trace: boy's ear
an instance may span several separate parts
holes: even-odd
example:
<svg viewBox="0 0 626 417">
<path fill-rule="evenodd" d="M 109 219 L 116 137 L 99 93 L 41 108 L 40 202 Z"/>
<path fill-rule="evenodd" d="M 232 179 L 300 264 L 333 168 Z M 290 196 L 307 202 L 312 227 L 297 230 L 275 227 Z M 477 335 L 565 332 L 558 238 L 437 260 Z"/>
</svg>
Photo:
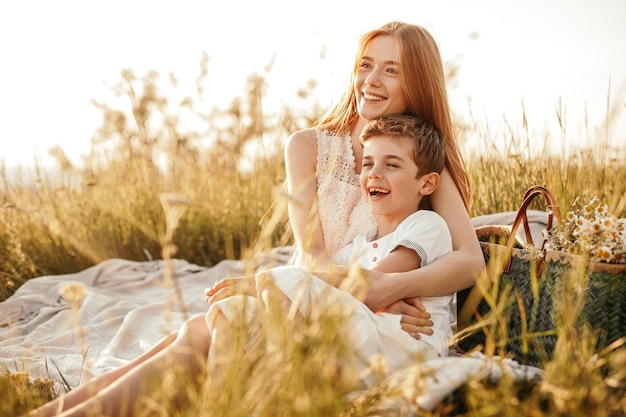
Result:
<svg viewBox="0 0 626 417">
<path fill-rule="evenodd" d="M 437 172 L 432 172 L 419 177 L 422 184 L 419 191 L 423 195 L 431 195 L 435 191 L 439 184 L 440 180 L 440 176 Z"/>
</svg>

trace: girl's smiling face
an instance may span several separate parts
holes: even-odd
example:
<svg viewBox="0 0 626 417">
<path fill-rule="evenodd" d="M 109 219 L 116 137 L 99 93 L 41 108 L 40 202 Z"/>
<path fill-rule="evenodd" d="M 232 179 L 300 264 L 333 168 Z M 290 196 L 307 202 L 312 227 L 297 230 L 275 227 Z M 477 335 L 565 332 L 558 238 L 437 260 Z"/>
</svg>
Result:
<svg viewBox="0 0 626 417">
<path fill-rule="evenodd" d="M 408 105 L 399 77 L 400 66 L 399 57 L 399 49 L 395 39 L 390 36 L 378 36 L 371 41 L 365 51 L 359 64 L 359 68 L 356 74 L 354 86 L 358 113 L 363 119 L 372 120 L 384 115 L 405 113 Z"/>
</svg>

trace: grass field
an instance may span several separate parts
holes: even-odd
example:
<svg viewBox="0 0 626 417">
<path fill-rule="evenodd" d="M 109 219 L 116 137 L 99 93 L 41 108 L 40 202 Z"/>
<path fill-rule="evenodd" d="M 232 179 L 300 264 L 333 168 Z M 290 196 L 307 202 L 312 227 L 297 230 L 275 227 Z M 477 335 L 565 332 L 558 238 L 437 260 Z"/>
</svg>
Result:
<svg viewBox="0 0 626 417">
<path fill-rule="evenodd" d="M 275 115 L 264 115 L 261 104 L 263 78 L 251 77 L 247 92 L 227 110 L 202 115 L 191 97 L 172 104 L 159 90 L 155 73 L 138 78 L 128 71 L 116 87 L 129 103 L 128 109 L 116 109 L 100 103 L 104 121 L 95 136 L 94 151 L 81 167 L 73 166 L 60 148 L 53 151 L 59 166 L 53 170 L 37 167 L 20 177 L 0 166 L 0 286 L 0 301 L 10 296 L 23 282 L 34 277 L 75 272 L 112 257 L 141 260 L 173 256 L 208 267 L 224 259 L 247 258 L 255 251 L 292 243 L 284 206 L 282 141 L 293 131 L 310 125 L 322 112 L 309 94 L 302 97 L 313 104 L 300 115 L 286 109 Z M 395 386 L 382 378 L 372 391 L 349 395 L 355 377 L 340 371 L 345 350 L 336 331 L 336 315 L 319 314 L 314 328 L 296 328 L 280 318 L 272 322 L 275 331 L 291 335 L 271 358 L 257 351 L 253 373 L 248 362 L 241 361 L 229 368 L 219 385 L 209 377 L 201 386 L 187 389 L 189 407 L 182 411 L 169 411 L 166 397 L 156 392 L 150 403 L 153 414 L 193 416 L 243 415 L 270 416 L 385 415 L 391 400 L 400 401 L 406 416 L 416 412 Z M 533 184 L 547 185 L 565 213 L 576 198 L 599 197 L 618 217 L 626 216 L 626 150 L 612 147 L 607 125 L 594 130 L 598 138 L 593 148 L 569 148 L 561 152 L 544 152 L 523 124 L 520 130 L 488 128 L 472 121 L 461 121 L 460 137 L 471 137 L 474 142 L 463 144 L 474 193 L 473 216 L 517 209 L 524 191 Z M 504 415 L 613 416 L 626 415 L 626 348 L 619 342 L 595 356 L 594 335 L 575 326 L 573 319 L 561 321 L 554 358 L 545 365 L 545 376 L 538 384 L 525 385 L 506 379 L 495 385 L 479 379 L 472 380 L 431 415 Z M 47 381 L 29 381 L 27 376 L 0 374 L 1 415 L 19 414 L 56 395 Z M 182 198 L 186 207 L 174 234 L 167 216 Z M 581 303 L 564 301 L 559 304 L 560 317 L 577 317 Z M 199 127 L 191 131 L 182 116 L 196 116 Z M 493 147 L 494 138 L 504 138 L 505 146 Z M 162 393 L 170 389 L 171 378 L 165 378 Z"/>
</svg>

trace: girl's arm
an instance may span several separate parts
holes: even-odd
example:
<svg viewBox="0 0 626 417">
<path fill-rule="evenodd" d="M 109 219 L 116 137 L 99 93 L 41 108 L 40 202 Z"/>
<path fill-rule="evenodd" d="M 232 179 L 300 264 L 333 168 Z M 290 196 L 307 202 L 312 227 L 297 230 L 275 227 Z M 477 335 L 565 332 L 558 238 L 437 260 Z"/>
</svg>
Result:
<svg viewBox="0 0 626 417">
<path fill-rule="evenodd" d="M 315 129 L 307 129 L 295 133 L 290 136 L 286 144 L 284 153 L 286 168 L 287 190 L 289 196 L 288 205 L 288 212 L 291 226 L 296 244 L 303 255 L 307 257 L 304 261 L 306 266 L 308 260 L 313 261 L 315 266 L 326 265 L 328 259 L 317 207 L 317 195 L 316 172 L 317 138 Z"/>
<path fill-rule="evenodd" d="M 440 185 L 431 196 L 431 203 L 434 210 L 446 221 L 452 237 L 453 251 L 422 267 L 407 272 L 383 273 L 376 271 L 370 271 L 369 275 L 372 283 L 372 287 L 365 302 L 372 310 L 376 311 L 386 307 L 399 300 L 404 300 L 415 297 L 424 297 L 448 295 L 473 285 L 475 278 L 485 266 L 482 252 L 468 213 L 456 186 L 448 171 L 444 170 L 441 175 Z"/>
</svg>

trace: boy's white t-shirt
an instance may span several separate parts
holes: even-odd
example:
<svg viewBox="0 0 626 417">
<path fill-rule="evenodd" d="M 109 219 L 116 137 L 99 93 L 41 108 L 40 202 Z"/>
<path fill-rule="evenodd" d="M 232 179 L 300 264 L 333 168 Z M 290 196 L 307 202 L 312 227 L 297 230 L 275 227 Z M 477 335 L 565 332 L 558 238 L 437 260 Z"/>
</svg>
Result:
<svg viewBox="0 0 626 417">
<path fill-rule="evenodd" d="M 452 239 L 445 220 L 434 211 L 420 210 L 409 216 L 399 224 L 394 232 L 375 240 L 371 240 L 377 234 L 377 228 L 371 229 L 368 233 L 357 235 L 351 244 L 347 245 L 337 252 L 334 260 L 341 265 L 346 265 L 356 261 L 362 268 L 369 269 L 399 246 L 403 246 L 413 250 L 421 257 L 421 266 L 425 266 L 441 256 L 452 251 Z M 433 323 L 433 335 L 421 335 L 421 340 L 434 346 L 439 350 L 446 346 L 452 335 L 451 323 L 454 319 L 452 315 L 452 307 L 453 295 L 438 297 L 424 297 L 420 298 L 424 306 L 431 315 Z"/>
</svg>

